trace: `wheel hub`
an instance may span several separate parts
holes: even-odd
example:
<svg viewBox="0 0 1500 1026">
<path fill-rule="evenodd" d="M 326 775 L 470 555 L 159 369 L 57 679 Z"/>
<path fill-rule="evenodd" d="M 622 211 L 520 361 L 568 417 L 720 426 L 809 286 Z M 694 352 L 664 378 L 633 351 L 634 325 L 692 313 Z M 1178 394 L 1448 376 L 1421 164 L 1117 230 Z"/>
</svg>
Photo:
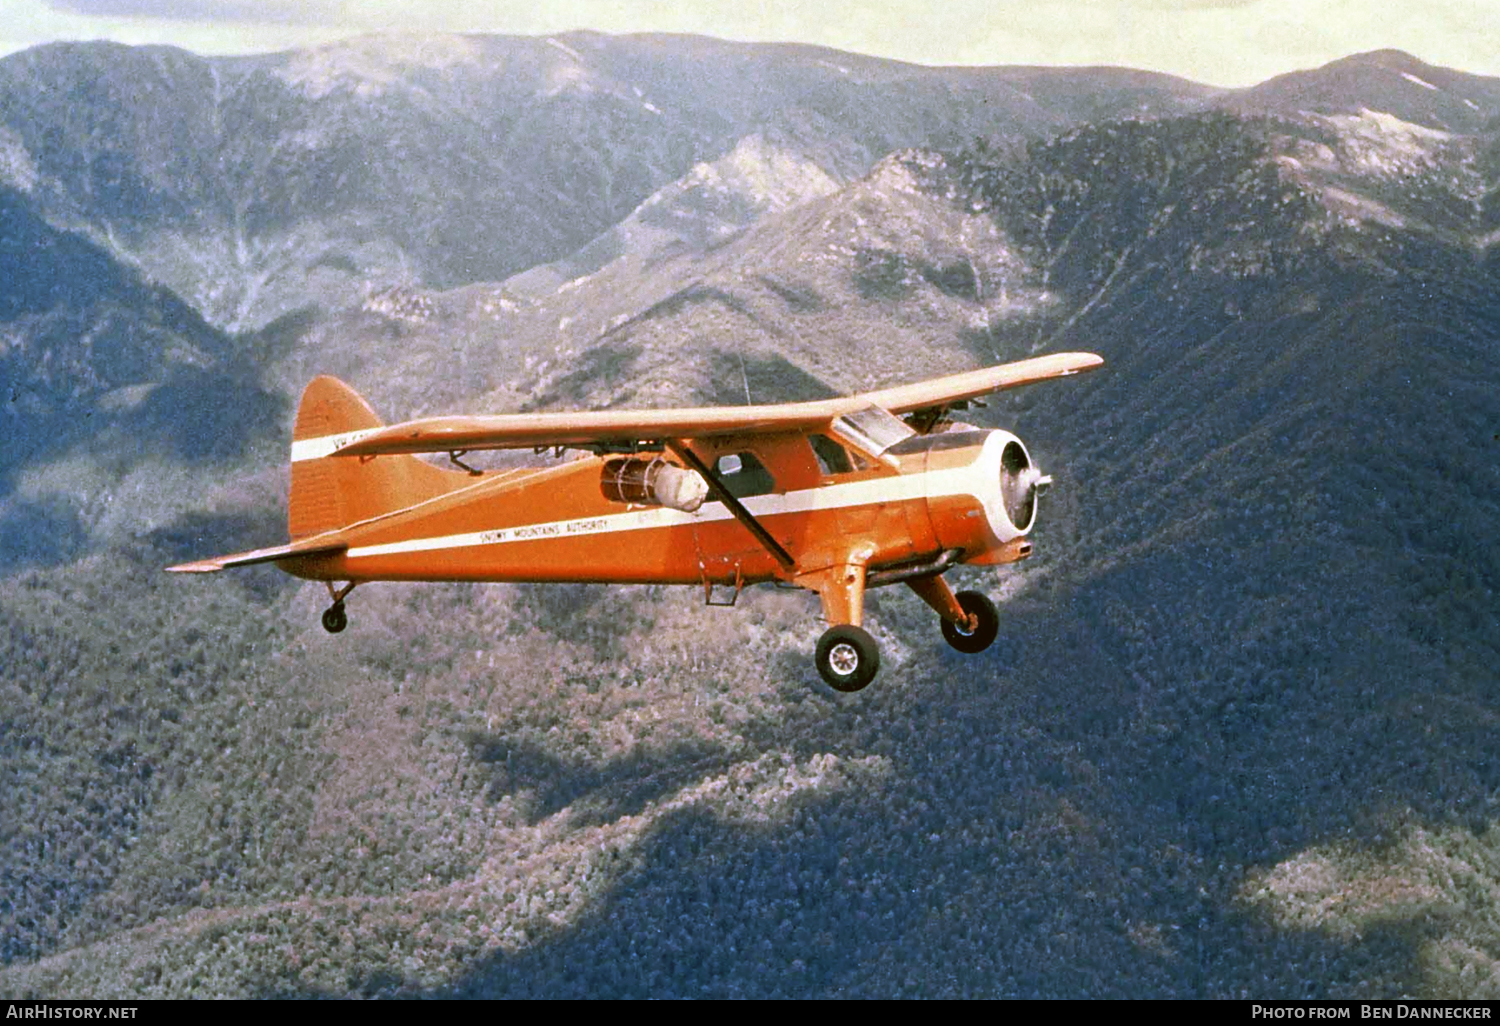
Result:
<svg viewBox="0 0 1500 1026">
<path fill-rule="evenodd" d="M 854 674 L 859 666 L 859 653 L 854 646 L 846 642 L 842 642 L 837 644 L 830 650 L 828 660 L 833 669 L 840 674 L 846 676 Z"/>
</svg>

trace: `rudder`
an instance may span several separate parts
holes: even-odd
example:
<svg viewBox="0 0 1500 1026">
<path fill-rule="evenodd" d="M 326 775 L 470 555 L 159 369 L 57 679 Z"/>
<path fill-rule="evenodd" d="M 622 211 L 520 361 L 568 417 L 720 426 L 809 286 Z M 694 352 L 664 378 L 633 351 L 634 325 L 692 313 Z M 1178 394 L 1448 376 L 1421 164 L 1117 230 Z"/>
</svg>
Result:
<svg viewBox="0 0 1500 1026">
<path fill-rule="evenodd" d="M 334 457 L 328 454 L 351 435 L 380 427 L 383 423 L 361 396 L 337 378 L 325 375 L 313 379 L 303 392 L 294 425 L 288 522 L 290 538 L 295 541 L 340 528 L 447 493 L 467 482 L 468 476 L 432 466 L 413 456 L 388 455 L 372 458 Z"/>
</svg>

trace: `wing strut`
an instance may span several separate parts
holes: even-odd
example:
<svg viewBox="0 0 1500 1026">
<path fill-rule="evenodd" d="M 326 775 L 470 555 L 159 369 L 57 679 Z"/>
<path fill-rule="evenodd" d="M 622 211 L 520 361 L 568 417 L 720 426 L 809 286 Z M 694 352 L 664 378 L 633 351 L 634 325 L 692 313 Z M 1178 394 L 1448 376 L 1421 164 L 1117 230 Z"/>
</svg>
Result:
<svg viewBox="0 0 1500 1026">
<path fill-rule="evenodd" d="M 717 476 L 706 464 L 684 444 L 676 440 L 665 440 L 666 447 L 685 462 L 703 478 L 714 498 L 723 503 L 729 511 L 786 570 L 795 569 L 796 561 L 755 518 L 743 504 L 727 490 Z"/>
</svg>

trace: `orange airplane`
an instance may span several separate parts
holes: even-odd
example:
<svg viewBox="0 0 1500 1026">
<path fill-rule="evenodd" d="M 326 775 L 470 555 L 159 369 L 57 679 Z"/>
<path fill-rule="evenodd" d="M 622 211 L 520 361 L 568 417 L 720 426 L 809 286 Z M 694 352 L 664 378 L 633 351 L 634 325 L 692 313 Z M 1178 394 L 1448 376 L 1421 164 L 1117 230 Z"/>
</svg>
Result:
<svg viewBox="0 0 1500 1026">
<path fill-rule="evenodd" d="M 699 584 L 709 604 L 732 605 L 745 585 L 775 581 L 817 592 L 828 627 L 817 643 L 815 661 L 821 676 L 837 691 L 857 691 L 869 683 L 880 666 L 876 641 L 861 627 L 865 589 L 904 582 L 939 615 L 944 638 L 959 652 L 986 650 L 998 633 L 997 609 L 981 592 L 953 592 L 941 574 L 956 564 L 999 565 L 1029 557 L 1037 498 L 1048 484 L 1015 434 L 950 422 L 949 413 L 990 392 L 1095 369 L 1104 361 L 1091 353 L 1060 353 L 844 398 L 766 406 L 438 417 L 385 426 L 360 396 L 334 377 L 317 377 L 303 392 L 292 441 L 288 544 L 173 566 L 173 572 L 203 573 L 266 562 L 300 578 L 326 582 L 332 602 L 321 621 L 331 634 L 345 630 L 345 599 L 359 583 L 384 580 Z M 513 448 L 592 453 L 548 468 L 479 471 L 461 461 L 471 451 Z M 448 454 L 452 469 L 416 458 L 423 453 Z"/>
</svg>

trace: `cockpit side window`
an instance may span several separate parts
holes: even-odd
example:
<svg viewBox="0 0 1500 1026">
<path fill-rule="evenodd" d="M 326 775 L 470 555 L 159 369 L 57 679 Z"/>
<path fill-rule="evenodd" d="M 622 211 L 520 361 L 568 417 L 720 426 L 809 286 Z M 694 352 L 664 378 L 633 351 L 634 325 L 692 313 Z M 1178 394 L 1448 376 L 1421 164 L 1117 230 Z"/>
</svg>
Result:
<svg viewBox="0 0 1500 1026">
<path fill-rule="evenodd" d="M 839 444 L 824 434 L 810 434 L 808 438 L 822 473 L 826 476 L 851 472 L 853 468 L 848 452 Z"/>
<path fill-rule="evenodd" d="M 769 493 L 775 490 L 775 481 L 764 465 L 753 453 L 747 451 L 719 456 L 714 468 L 715 473 L 729 493 L 737 498 L 742 498 Z"/>
<path fill-rule="evenodd" d="M 831 426 L 834 434 L 853 445 L 875 456 L 879 456 L 892 446 L 916 434 L 912 428 L 884 409 L 871 405 L 844 415 L 834 420 Z"/>
</svg>

